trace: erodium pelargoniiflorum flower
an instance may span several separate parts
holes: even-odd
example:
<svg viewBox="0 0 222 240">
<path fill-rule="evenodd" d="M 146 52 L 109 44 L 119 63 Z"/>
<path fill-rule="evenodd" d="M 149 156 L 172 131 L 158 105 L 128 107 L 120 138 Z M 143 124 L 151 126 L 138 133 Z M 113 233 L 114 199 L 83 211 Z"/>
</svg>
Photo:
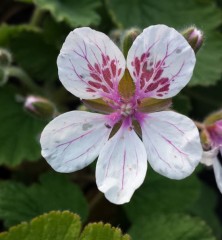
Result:
<svg viewBox="0 0 222 240">
<path fill-rule="evenodd" d="M 126 62 L 122 53 L 112 41 L 104 34 L 86 27 L 76 29 L 69 34 L 63 45 L 57 61 L 60 80 L 67 90 L 82 99 L 87 106 L 107 114 L 101 114 L 82 111 L 73 111 L 60 115 L 49 123 L 45 128 L 41 136 L 42 155 L 57 172 L 72 172 L 83 168 L 91 163 L 98 156 L 96 171 L 96 182 L 99 190 L 103 192 L 108 200 L 117 204 L 122 204 L 129 201 L 134 192 L 143 183 L 147 169 L 147 159 L 152 168 L 157 172 L 169 178 L 176 179 L 183 179 L 192 173 L 201 159 L 202 150 L 197 129 L 193 122 L 187 117 L 172 111 L 167 110 L 171 103 L 170 98 L 176 95 L 189 81 L 192 75 L 195 64 L 195 53 L 183 36 L 174 29 L 163 25 L 157 25 L 146 28 L 135 40 L 128 53 Z"/>
<path fill-rule="evenodd" d="M 218 188 L 222 194 L 222 112 L 220 109 L 220 111 L 210 114 L 205 120 L 203 124 L 204 127 L 201 133 L 201 137 L 203 145 L 204 151 L 201 161 L 204 164 L 208 166 L 212 166 L 214 171 L 215 178 Z"/>
</svg>

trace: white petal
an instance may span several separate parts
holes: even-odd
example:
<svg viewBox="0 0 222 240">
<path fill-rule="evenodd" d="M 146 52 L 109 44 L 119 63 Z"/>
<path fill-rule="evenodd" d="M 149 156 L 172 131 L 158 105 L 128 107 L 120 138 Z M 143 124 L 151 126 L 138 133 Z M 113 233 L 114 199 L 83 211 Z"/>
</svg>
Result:
<svg viewBox="0 0 222 240">
<path fill-rule="evenodd" d="M 216 158 L 213 163 L 213 167 L 216 181 L 218 187 L 221 193 L 222 193 L 222 166 L 218 158 Z"/>
<path fill-rule="evenodd" d="M 147 28 L 137 37 L 128 53 L 127 60 L 127 66 L 133 79 L 136 83 L 137 91 L 140 95 L 141 98 L 147 97 L 162 98 L 162 99 L 174 96 L 188 83 L 192 75 L 196 60 L 194 51 L 182 35 L 174 29 L 163 25 L 156 25 Z"/>
<path fill-rule="evenodd" d="M 135 190 L 141 185 L 144 180 L 147 168 L 147 156 L 144 145 L 134 131 L 129 129 L 125 129 L 121 128 L 106 144 L 102 150 L 99 156 L 96 168 L 96 180 L 99 190 L 105 193 L 106 198 L 113 203 L 117 204 L 121 204 L 129 202 Z"/>
<path fill-rule="evenodd" d="M 202 156 L 201 163 L 202 163 L 207 166 L 212 166 L 214 162 L 217 158 L 217 157 L 219 150 L 218 148 L 214 148 L 208 151 L 204 151 Z"/>
<path fill-rule="evenodd" d="M 66 89 L 78 97 L 85 99 L 95 99 L 104 96 L 108 97 L 118 90 L 118 83 L 124 74 L 125 66 L 125 60 L 123 55 L 116 45 L 109 39 L 109 37 L 102 33 L 91 29 L 87 27 L 78 28 L 68 34 L 57 60 L 59 75 L 59 77 Z"/>
<path fill-rule="evenodd" d="M 202 154 L 202 148 L 200 142 L 199 134 L 197 129 L 193 122 L 188 118 L 180 114 L 170 111 L 164 111 L 160 112 L 152 113 L 146 115 L 145 119 L 141 123 L 142 133 L 142 137 L 148 156 L 148 160 L 153 169 L 160 174 L 172 179 L 181 179 L 186 177 L 192 173 L 199 162 L 200 162 Z"/>
<path fill-rule="evenodd" d="M 68 112 L 57 117 L 48 124 L 43 131 L 40 140 L 42 148 L 42 155 L 52 167 L 54 169 L 59 172 L 72 172 L 83 168 L 92 162 L 98 156 L 101 149 L 105 143 L 108 139 L 111 129 L 105 128 L 105 119 L 103 115 L 94 113 L 90 113 L 81 111 L 71 111 L 73 112 Z"/>
</svg>

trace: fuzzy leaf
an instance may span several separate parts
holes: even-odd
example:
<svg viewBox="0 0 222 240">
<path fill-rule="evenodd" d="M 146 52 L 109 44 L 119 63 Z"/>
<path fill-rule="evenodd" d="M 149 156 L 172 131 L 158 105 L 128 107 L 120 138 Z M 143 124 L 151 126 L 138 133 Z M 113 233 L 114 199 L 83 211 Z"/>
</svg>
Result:
<svg viewBox="0 0 222 240">
<path fill-rule="evenodd" d="M 156 216 L 148 220 L 145 218 L 139 220 L 131 229 L 130 234 L 132 235 L 133 239 L 146 240 L 150 239 L 155 240 L 167 240 L 165 239 L 174 240 L 213 240 L 217 240 L 213 235 L 211 230 L 206 223 L 198 218 L 193 218 L 187 215 L 175 214 L 171 214 L 169 215 L 162 215 Z"/>
<path fill-rule="evenodd" d="M 12 91 L 5 87 L 0 89 L 0 123 L 0 143 L 0 163 L 9 166 L 15 166 L 19 164 L 25 160 L 32 161 L 37 160 L 40 156 L 40 145 L 38 140 L 38 136 L 46 123 L 42 121 L 35 119 L 28 115 L 23 109 L 23 104 L 16 101 L 16 94 Z"/>
<path fill-rule="evenodd" d="M 197 0 L 186 0 L 188 1 L 178 0 L 165 1 L 163 0 L 156 1 L 148 0 L 140 0 L 136 1 L 132 0 L 127 1 L 123 0 L 107 0 L 107 5 L 113 19 L 119 26 L 126 27 L 138 26 L 142 28 L 148 27 L 150 25 L 163 23 L 169 26 L 172 26 L 176 28 L 181 28 L 189 26 L 194 24 L 200 27 L 204 30 L 211 30 L 217 27 L 221 22 L 220 10 L 217 8 L 214 0 L 203 1 Z"/>
<path fill-rule="evenodd" d="M 87 204 L 85 199 L 82 193 L 79 188 L 70 182 L 64 175 L 57 174 L 46 174 L 41 176 L 40 179 L 39 184 L 35 184 L 29 187 L 27 187 L 22 184 L 15 182 L 11 181 L 7 182 L 2 182 L 0 185 L 0 216 L 4 221 L 6 226 L 11 226 L 19 223 L 22 221 L 27 221 L 43 213 L 48 212 L 52 210 L 69 210 L 73 211 L 77 213 L 85 220 L 88 214 Z"/>
<path fill-rule="evenodd" d="M 10 228 L 9 232 L 5 232 L 0 234 L 0 240 L 62 240 L 77 240 L 81 227 L 81 223 L 78 215 L 72 213 L 67 211 L 61 212 L 55 212 L 55 211 L 48 214 L 45 214 L 34 219 L 28 223 L 23 223 L 17 226 Z"/>
<path fill-rule="evenodd" d="M 192 214 L 202 218 L 212 229 L 217 236 L 221 238 L 222 234 L 222 230 L 219 218 L 219 214 L 217 214 L 218 195 L 216 193 L 212 188 L 205 184 L 201 184 L 201 194 L 197 202 L 191 207 L 190 211 Z"/>
<path fill-rule="evenodd" d="M 130 235 L 122 235 L 121 229 L 112 227 L 111 226 L 110 224 L 104 224 L 100 222 L 101 223 L 98 223 L 88 224 L 85 228 L 80 237 L 80 240 L 104 240 L 102 239 L 111 240 L 128 240 L 132 239 L 128 236 Z"/>
<path fill-rule="evenodd" d="M 131 238 L 127 235 L 123 235 L 120 229 L 112 227 L 109 224 L 97 223 L 87 225 L 80 236 L 79 236 L 81 225 L 78 215 L 72 213 L 67 211 L 61 212 L 56 212 L 55 211 L 45 214 L 34 219 L 29 223 L 24 223 L 17 226 L 9 229 L 9 232 L 5 232 L 0 234 L 0 240 L 63 240 L 124 240 L 130 240 Z"/>
<path fill-rule="evenodd" d="M 58 78 L 57 73 L 56 59 L 59 52 L 59 48 L 55 47 L 54 42 L 49 43 L 45 38 L 45 35 L 37 29 L 26 26 L 21 25 L 15 26 L 3 25 L 0 29 L 0 46 L 6 47 L 12 51 L 14 59 L 18 64 L 20 66 L 35 79 L 39 80 L 50 81 L 54 80 Z"/>
<path fill-rule="evenodd" d="M 50 11 L 50 12 L 56 20 L 60 22 L 63 21 L 67 22 L 70 26 L 74 27 L 79 26 L 87 26 L 91 24 L 97 25 L 99 23 L 100 19 L 99 15 L 97 14 L 95 10 L 100 6 L 101 2 L 98 0 L 88 0 L 76 1 L 68 0 L 64 1 L 58 0 L 34 0 L 34 3 L 41 9 Z"/>
<path fill-rule="evenodd" d="M 171 180 L 152 172 L 150 168 L 143 184 L 134 195 L 130 202 L 124 206 L 126 212 L 130 219 L 130 220 L 134 221 L 142 216 L 147 217 L 161 213 L 165 214 L 170 213 L 184 212 L 191 206 L 195 203 L 199 196 L 199 182 L 194 175 L 181 181 Z"/>
</svg>

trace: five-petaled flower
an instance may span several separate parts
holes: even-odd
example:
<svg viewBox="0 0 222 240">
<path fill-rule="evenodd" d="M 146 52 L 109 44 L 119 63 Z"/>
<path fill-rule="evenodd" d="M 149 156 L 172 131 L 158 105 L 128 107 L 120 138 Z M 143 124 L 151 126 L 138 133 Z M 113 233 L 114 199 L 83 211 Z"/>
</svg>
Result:
<svg viewBox="0 0 222 240">
<path fill-rule="evenodd" d="M 96 182 L 99 190 L 103 192 L 108 200 L 117 204 L 122 204 L 129 201 L 134 192 L 143 183 L 147 169 L 147 159 L 152 168 L 157 172 L 169 178 L 176 179 L 182 179 L 191 174 L 201 159 L 202 150 L 197 128 L 190 119 L 178 113 L 167 110 L 171 103 L 170 98 L 176 95 L 190 80 L 195 64 L 195 53 L 183 36 L 174 29 L 163 25 L 156 25 L 147 28 L 136 38 L 128 53 L 126 62 L 124 56 L 114 43 L 104 34 L 86 27 L 76 29 L 69 34 L 63 45 L 57 61 L 60 80 L 67 90 L 83 100 L 86 105 L 107 114 L 101 114 L 82 111 L 73 111 L 60 115 L 49 123 L 44 130 L 41 136 L 42 154 L 53 168 L 59 172 L 72 172 L 83 168 L 88 165 L 98 156 L 96 171 Z"/>
<path fill-rule="evenodd" d="M 218 120 L 211 124 L 206 124 L 205 129 L 203 132 L 202 136 L 207 139 L 207 146 L 204 146 L 205 149 L 206 147 L 208 151 L 204 151 L 204 153 L 201 162 L 206 165 L 209 166 L 213 166 L 213 168 L 217 185 L 221 193 L 222 193 L 222 119 Z"/>
</svg>

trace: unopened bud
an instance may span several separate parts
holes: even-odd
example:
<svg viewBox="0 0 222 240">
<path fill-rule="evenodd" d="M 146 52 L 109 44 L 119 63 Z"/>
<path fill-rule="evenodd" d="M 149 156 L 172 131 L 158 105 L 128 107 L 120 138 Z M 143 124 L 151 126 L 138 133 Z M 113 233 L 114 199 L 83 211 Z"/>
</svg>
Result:
<svg viewBox="0 0 222 240">
<path fill-rule="evenodd" d="M 112 30 L 109 35 L 109 36 L 112 40 L 117 46 L 120 46 L 121 42 L 121 37 L 123 33 L 123 30 L 117 29 L 113 30 Z"/>
<path fill-rule="evenodd" d="M 122 47 L 124 56 L 127 57 L 128 52 L 133 43 L 136 38 L 141 32 L 141 30 L 137 28 L 132 28 L 130 29 L 125 31 L 125 32 L 122 39 Z"/>
<path fill-rule="evenodd" d="M 204 37 L 203 36 L 203 32 L 195 27 L 191 26 L 193 27 L 190 27 L 186 29 L 182 32 L 182 34 L 188 42 L 193 49 L 196 54 L 198 51 L 201 47 L 202 46 Z"/>
<path fill-rule="evenodd" d="M 11 65 L 12 61 L 12 57 L 10 53 L 10 52 L 5 49 L 0 49 L 0 66 L 2 67 L 6 67 L 10 65 Z"/>
<path fill-rule="evenodd" d="M 38 96 L 33 96 L 31 95 L 26 98 L 24 106 L 25 110 L 26 110 L 34 116 L 43 119 L 48 119 L 52 118 L 55 114 L 56 113 L 56 109 L 53 103 L 49 100 L 45 98 Z"/>
</svg>

